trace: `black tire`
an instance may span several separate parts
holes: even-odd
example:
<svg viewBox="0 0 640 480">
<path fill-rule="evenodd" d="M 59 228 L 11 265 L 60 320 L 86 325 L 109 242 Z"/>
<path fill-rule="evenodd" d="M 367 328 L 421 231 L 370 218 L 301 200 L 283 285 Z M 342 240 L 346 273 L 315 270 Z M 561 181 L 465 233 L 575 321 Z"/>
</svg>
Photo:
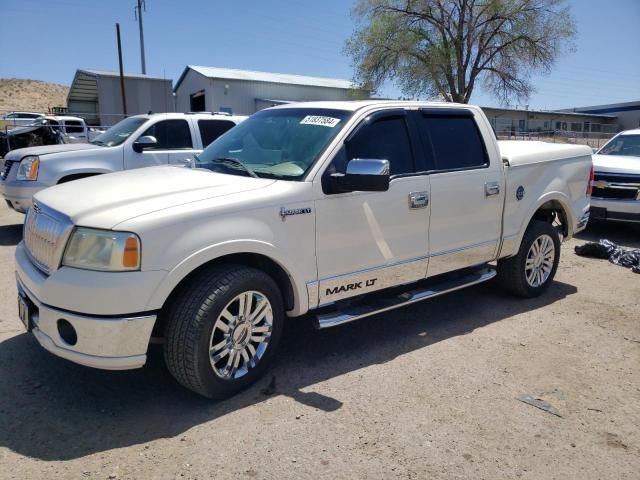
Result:
<svg viewBox="0 0 640 480">
<path fill-rule="evenodd" d="M 284 319 L 284 310 L 281 292 L 273 279 L 263 272 L 255 269 L 239 265 L 219 265 L 196 274 L 185 286 L 172 303 L 169 309 L 165 332 L 164 355 L 167 367 L 178 382 L 187 388 L 205 397 L 219 400 L 231 396 L 253 384 L 265 373 L 275 353 L 282 334 Z M 251 369 L 245 364 L 248 372 L 239 378 L 227 379 L 222 378 L 214 370 L 209 351 L 215 323 L 222 312 L 237 296 L 249 291 L 254 291 L 267 298 L 270 304 L 273 317 L 270 337 L 262 356 Z"/>
<path fill-rule="evenodd" d="M 516 295 L 527 298 L 535 297 L 540 295 L 549 287 L 556 273 L 559 261 L 561 244 L 557 230 L 550 224 L 546 222 L 537 220 L 533 220 L 528 227 L 522 240 L 519 251 L 515 256 L 504 259 L 498 261 L 497 270 L 497 277 L 500 284 L 506 289 Z M 539 285 L 533 285 L 527 280 L 527 276 L 525 268 L 528 254 L 534 242 L 538 239 L 546 235 L 550 237 L 554 245 L 553 265 L 546 279 Z"/>
</svg>

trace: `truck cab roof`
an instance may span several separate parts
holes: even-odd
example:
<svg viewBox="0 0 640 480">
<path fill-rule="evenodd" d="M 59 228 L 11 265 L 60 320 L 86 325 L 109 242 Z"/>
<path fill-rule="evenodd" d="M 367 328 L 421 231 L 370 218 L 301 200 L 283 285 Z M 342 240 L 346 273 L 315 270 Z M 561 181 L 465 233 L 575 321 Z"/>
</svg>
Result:
<svg viewBox="0 0 640 480">
<path fill-rule="evenodd" d="M 400 108 L 404 107 L 425 108 L 433 107 L 438 108 L 447 108 L 456 107 L 468 109 L 474 109 L 479 108 L 472 105 L 446 102 L 428 101 L 385 100 L 381 99 L 371 99 L 367 100 L 335 101 L 322 101 L 304 102 L 279 105 L 270 108 L 275 109 L 298 108 L 317 108 L 356 111 L 364 108 L 373 107 L 377 107 Z"/>
<path fill-rule="evenodd" d="M 210 119 L 223 120 L 228 120 L 236 122 L 243 120 L 248 117 L 240 115 L 233 115 L 225 113 L 213 112 L 195 112 L 191 113 L 169 112 L 163 112 L 159 113 L 154 113 L 134 115 L 128 118 L 142 118 L 149 119 L 161 117 L 167 119 L 179 119 L 190 118 L 212 120 Z"/>
</svg>

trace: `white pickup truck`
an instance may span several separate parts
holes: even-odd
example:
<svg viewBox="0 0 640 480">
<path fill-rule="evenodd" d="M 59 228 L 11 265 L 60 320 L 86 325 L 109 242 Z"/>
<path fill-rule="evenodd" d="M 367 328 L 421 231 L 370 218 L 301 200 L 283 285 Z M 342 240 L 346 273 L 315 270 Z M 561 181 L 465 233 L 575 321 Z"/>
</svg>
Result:
<svg viewBox="0 0 640 480">
<path fill-rule="evenodd" d="M 8 152 L 5 157 L 4 166 L 0 166 L 0 191 L 10 208 L 23 213 L 31 206 L 32 198 L 35 193 L 47 187 L 91 176 L 118 171 L 163 164 L 190 165 L 195 155 L 219 136 L 246 118 L 220 113 L 213 114 L 209 113 L 160 113 L 128 117 L 87 143 L 68 142 L 64 144 L 22 148 Z M 66 132 L 71 135 L 69 120 L 65 124 Z"/>
<path fill-rule="evenodd" d="M 15 250 L 20 318 L 44 348 L 56 355 L 84 365 L 106 369 L 131 369 L 144 365 L 150 340 L 162 342 L 168 369 L 182 385 L 208 398 L 224 398 L 251 384 L 262 375 L 275 354 L 286 318 L 311 314 L 319 328 L 331 327 L 498 277 L 505 287 L 524 298 L 539 295 L 552 283 L 558 264 L 561 242 L 583 229 L 588 221 L 591 150 L 585 146 L 547 144 L 539 142 L 498 142 L 479 107 L 438 103 L 362 101 L 301 103 L 263 110 L 219 138 L 199 155 L 195 168 L 155 167 L 89 178 L 38 192 L 25 220 L 24 239 Z"/>
<path fill-rule="evenodd" d="M 593 157 L 595 173 L 591 206 L 591 218 L 599 220 L 631 222 L 640 222 L 640 129 L 621 132 L 604 145 Z"/>
</svg>

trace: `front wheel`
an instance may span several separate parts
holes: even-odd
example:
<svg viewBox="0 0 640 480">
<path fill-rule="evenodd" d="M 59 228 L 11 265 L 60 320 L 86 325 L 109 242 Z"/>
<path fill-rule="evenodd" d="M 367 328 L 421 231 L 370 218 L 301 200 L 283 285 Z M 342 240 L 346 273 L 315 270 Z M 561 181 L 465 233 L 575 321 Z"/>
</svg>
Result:
<svg viewBox="0 0 640 480">
<path fill-rule="evenodd" d="M 185 287 L 171 306 L 165 336 L 165 361 L 172 375 L 184 386 L 205 397 L 216 399 L 226 398 L 247 387 L 259 379 L 268 367 L 278 345 L 283 328 L 284 314 L 281 293 L 273 280 L 263 272 L 252 268 L 228 265 L 214 267 L 195 276 Z"/>
<path fill-rule="evenodd" d="M 498 279 L 503 286 L 514 294 L 524 297 L 534 297 L 543 293 L 549 286 L 553 280 L 557 269 L 560 255 L 560 241 L 558 233 L 552 225 L 546 222 L 535 220 L 528 226 L 517 254 L 513 257 L 498 261 Z"/>
</svg>

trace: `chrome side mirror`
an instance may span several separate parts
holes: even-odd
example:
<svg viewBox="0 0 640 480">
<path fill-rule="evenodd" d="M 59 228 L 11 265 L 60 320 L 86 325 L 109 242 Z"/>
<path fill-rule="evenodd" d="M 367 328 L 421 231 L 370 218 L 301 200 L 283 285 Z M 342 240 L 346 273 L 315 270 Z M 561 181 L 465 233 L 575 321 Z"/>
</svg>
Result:
<svg viewBox="0 0 640 480">
<path fill-rule="evenodd" d="M 390 175 L 390 165 L 388 160 L 384 159 L 352 159 L 347 164 L 345 173 L 332 173 L 331 178 L 336 192 L 365 191 L 386 191 L 389 189 Z"/>
<path fill-rule="evenodd" d="M 138 138 L 133 144 L 133 150 L 140 154 L 144 149 L 156 147 L 158 143 L 157 139 L 153 136 L 147 135 L 149 136 L 143 136 Z"/>
</svg>

